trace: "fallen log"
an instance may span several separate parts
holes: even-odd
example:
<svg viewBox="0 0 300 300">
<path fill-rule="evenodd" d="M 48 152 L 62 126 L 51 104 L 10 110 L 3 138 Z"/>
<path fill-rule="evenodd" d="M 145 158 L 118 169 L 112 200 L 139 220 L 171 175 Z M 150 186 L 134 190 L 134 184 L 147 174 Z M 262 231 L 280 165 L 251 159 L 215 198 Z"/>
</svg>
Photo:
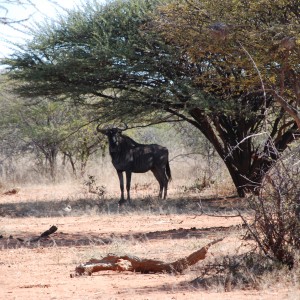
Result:
<svg viewBox="0 0 300 300">
<path fill-rule="evenodd" d="M 169 273 L 181 273 L 190 266 L 205 258 L 209 248 L 213 245 L 223 240 L 221 237 L 220 239 L 213 241 L 190 255 L 174 262 L 168 263 L 159 260 L 149 259 L 145 259 L 134 256 L 128 255 L 124 255 L 120 256 L 112 254 L 109 255 L 100 260 L 96 259 L 92 259 L 85 263 L 80 265 L 75 268 L 75 274 L 70 274 L 71 277 L 84 275 L 85 274 L 90 275 L 95 272 L 111 270 L 112 271 L 128 271 L 146 273 L 160 273 L 164 272 Z"/>
</svg>

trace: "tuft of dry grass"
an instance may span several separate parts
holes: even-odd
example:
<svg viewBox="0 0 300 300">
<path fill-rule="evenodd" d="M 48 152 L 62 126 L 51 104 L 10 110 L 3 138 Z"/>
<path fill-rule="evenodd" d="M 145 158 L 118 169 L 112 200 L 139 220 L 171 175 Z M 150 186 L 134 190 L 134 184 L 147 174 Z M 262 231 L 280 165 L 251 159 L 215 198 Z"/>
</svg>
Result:
<svg viewBox="0 0 300 300">
<path fill-rule="evenodd" d="M 238 247 L 229 246 L 232 253 L 224 253 L 211 257 L 203 262 L 197 269 L 197 277 L 192 279 L 188 284 L 197 289 L 221 292 L 229 292 L 235 290 L 267 290 L 276 288 L 289 291 L 290 299 L 297 299 L 300 295 L 300 270 L 299 266 L 291 270 L 286 266 L 268 258 L 260 253 L 253 247 L 255 243 L 251 242 L 246 247 L 247 243 Z M 241 237 L 240 233 L 235 233 L 236 238 Z"/>
</svg>

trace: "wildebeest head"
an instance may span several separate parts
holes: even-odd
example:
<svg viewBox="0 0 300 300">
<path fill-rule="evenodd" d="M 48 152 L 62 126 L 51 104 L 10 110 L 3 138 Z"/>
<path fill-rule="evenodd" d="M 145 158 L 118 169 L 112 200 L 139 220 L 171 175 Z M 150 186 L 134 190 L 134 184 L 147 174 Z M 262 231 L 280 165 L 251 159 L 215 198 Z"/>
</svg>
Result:
<svg viewBox="0 0 300 300">
<path fill-rule="evenodd" d="M 116 152 L 123 138 L 122 136 L 122 132 L 123 130 L 118 128 L 100 129 L 99 128 L 99 124 L 97 127 L 97 131 L 107 136 L 108 138 L 110 149 L 111 152 Z"/>
</svg>

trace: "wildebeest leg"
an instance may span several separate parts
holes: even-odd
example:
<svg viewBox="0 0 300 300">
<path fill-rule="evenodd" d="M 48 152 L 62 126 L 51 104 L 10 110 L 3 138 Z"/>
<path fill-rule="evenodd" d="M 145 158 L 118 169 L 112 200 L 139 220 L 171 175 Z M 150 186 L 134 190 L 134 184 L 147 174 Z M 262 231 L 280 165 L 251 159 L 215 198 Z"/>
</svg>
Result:
<svg viewBox="0 0 300 300">
<path fill-rule="evenodd" d="M 167 195 L 168 183 L 168 179 L 169 178 L 165 177 L 164 182 L 164 195 L 163 199 L 166 199 Z"/>
<path fill-rule="evenodd" d="M 121 204 L 125 202 L 124 195 L 124 184 L 123 173 L 119 171 L 117 171 L 119 179 L 120 185 L 121 194 L 121 198 L 119 202 L 119 204 Z"/>
<path fill-rule="evenodd" d="M 160 186 L 160 190 L 159 197 L 161 200 L 162 196 L 162 192 L 163 194 L 163 199 L 166 199 L 167 196 L 168 182 L 169 181 L 164 168 L 155 168 L 154 171 L 152 170 L 153 173 L 156 178 L 159 182 Z"/>
<path fill-rule="evenodd" d="M 158 195 L 159 199 L 162 199 L 162 194 L 164 185 L 163 182 L 160 170 L 155 168 L 151 170 L 153 173 L 155 177 L 159 183 L 160 187 L 159 196 Z"/>
<path fill-rule="evenodd" d="M 165 169 L 160 169 L 161 179 L 163 185 L 164 193 L 163 199 L 166 199 L 167 195 L 168 183 L 168 177 L 166 176 Z"/>
<path fill-rule="evenodd" d="M 127 195 L 127 199 L 130 203 L 131 202 L 130 195 L 131 178 L 132 173 L 128 171 L 126 173 L 126 185 Z"/>
</svg>

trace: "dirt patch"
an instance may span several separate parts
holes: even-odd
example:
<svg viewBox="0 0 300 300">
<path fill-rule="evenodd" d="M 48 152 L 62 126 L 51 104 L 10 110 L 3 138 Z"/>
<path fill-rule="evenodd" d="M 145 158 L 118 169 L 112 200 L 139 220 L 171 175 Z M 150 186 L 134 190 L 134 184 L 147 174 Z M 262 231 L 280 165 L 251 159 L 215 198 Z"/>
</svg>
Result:
<svg viewBox="0 0 300 300">
<path fill-rule="evenodd" d="M 181 258 L 200 248 L 216 238 L 225 237 L 224 241 L 210 248 L 207 259 L 211 260 L 221 255 L 240 253 L 249 250 L 243 238 L 245 232 L 239 218 L 214 217 L 200 214 L 198 208 L 199 199 L 193 198 L 179 199 L 171 199 L 161 204 L 152 199 L 136 199 L 133 207 L 118 208 L 116 199 L 102 200 L 81 195 L 74 197 L 74 190 L 62 197 L 56 197 L 60 192 L 51 193 L 50 188 L 42 191 L 46 199 L 40 196 L 41 191 L 32 190 L 29 194 L 22 190 L 17 194 L 1 196 L 0 243 L 1 252 L 0 271 L 0 299 L 202 299 L 295 299 L 296 291 L 278 287 L 261 291 L 251 290 L 234 290 L 225 294 L 222 283 L 209 290 L 198 289 L 191 283 L 198 276 L 205 261 L 200 262 L 183 274 L 145 274 L 126 272 L 101 272 L 88 276 L 69 278 L 77 265 L 92 258 L 101 258 L 109 253 L 137 255 L 141 257 L 171 261 Z M 202 203 L 211 214 L 230 214 L 237 200 L 216 200 L 202 199 Z M 52 225 L 58 226 L 58 231 L 36 242 L 26 242 L 34 236 L 38 236 Z M 72 210 L 63 210 L 69 205 Z M 217 201 L 224 201 L 218 207 Z"/>
</svg>

